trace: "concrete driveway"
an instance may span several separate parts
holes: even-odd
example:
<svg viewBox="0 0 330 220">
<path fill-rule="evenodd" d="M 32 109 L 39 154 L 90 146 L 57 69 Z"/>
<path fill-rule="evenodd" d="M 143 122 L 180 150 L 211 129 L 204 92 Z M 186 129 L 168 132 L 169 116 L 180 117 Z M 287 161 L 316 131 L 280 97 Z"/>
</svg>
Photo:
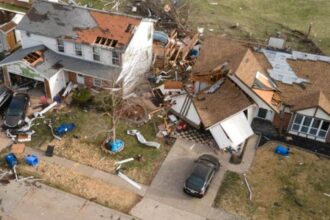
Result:
<svg viewBox="0 0 330 220">
<path fill-rule="evenodd" d="M 185 194 L 182 189 L 185 180 L 192 170 L 194 161 L 198 156 L 205 153 L 214 154 L 209 147 L 181 139 L 178 139 L 157 174 L 143 199 L 131 212 L 131 214 L 142 219 L 169 219 L 173 220 L 178 219 L 202 219 L 211 218 L 214 211 L 212 207 L 215 198 L 225 172 L 225 168 L 220 168 L 220 170 L 215 176 L 206 195 L 202 199 L 194 198 Z M 225 218 L 226 213 L 224 213 Z"/>
</svg>

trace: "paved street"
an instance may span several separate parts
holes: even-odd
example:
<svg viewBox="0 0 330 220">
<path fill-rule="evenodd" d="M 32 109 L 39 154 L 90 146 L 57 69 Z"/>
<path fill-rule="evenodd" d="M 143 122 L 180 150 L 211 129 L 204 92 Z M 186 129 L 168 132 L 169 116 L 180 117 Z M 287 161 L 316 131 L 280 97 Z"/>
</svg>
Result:
<svg viewBox="0 0 330 220">
<path fill-rule="evenodd" d="M 59 220 L 57 219 L 66 220 L 100 220 L 104 219 L 123 220 L 132 220 L 136 218 L 130 216 L 94 203 L 73 195 L 47 186 L 39 183 L 37 183 L 37 187 L 33 185 L 25 183 L 19 183 L 12 181 L 9 185 L 0 185 L 0 219 L 5 220 Z"/>
<path fill-rule="evenodd" d="M 182 189 L 185 178 L 189 175 L 193 166 L 193 161 L 200 155 L 204 153 L 214 154 L 209 147 L 181 139 L 178 139 L 163 164 L 153 181 L 142 201 L 137 206 L 132 209 L 131 214 L 145 220 L 160 219 L 178 220 L 186 216 L 185 219 L 235 219 L 235 217 L 221 211 L 222 216 L 214 215 L 214 211 L 212 205 L 220 185 L 226 169 L 222 167 L 213 180 L 206 196 L 201 199 L 191 197 L 183 193 Z"/>
</svg>

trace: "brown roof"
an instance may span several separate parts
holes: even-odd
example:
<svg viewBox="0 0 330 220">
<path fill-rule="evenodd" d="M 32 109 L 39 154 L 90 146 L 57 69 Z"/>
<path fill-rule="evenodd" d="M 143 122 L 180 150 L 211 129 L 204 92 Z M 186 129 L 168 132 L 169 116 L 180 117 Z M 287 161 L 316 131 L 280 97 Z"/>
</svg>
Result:
<svg viewBox="0 0 330 220">
<path fill-rule="evenodd" d="M 7 32 L 15 28 L 16 27 L 16 23 L 15 23 L 11 21 L 7 23 L 1 26 L 0 25 L 0 30 L 6 33 Z"/>
<path fill-rule="evenodd" d="M 238 76 L 247 86 L 252 87 L 254 83 L 256 77 L 256 73 L 259 72 L 264 73 L 267 71 L 266 70 L 259 62 L 255 55 L 251 50 L 252 49 L 248 49 L 245 54 L 240 64 L 235 72 L 236 76 Z"/>
<path fill-rule="evenodd" d="M 77 42 L 92 44 L 96 41 L 96 37 L 100 37 L 104 38 L 118 41 L 118 45 L 127 45 L 132 37 L 132 31 L 126 31 L 129 25 L 136 26 L 140 23 L 141 20 L 130 17 L 121 15 L 111 14 L 103 12 L 95 11 L 91 11 L 90 13 L 97 23 L 97 27 L 86 29 L 76 30 L 79 37 L 76 41 Z"/>
<path fill-rule="evenodd" d="M 296 111 L 313 107 L 319 107 L 321 108 L 326 112 L 330 114 L 330 102 L 328 98 L 320 91 L 315 91 L 317 92 L 313 92 L 306 95 L 302 95 L 293 99 L 291 102 L 293 105 L 292 111 Z"/>
<path fill-rule="evenodd" d="M 196 97 L 193 100 L 195 106 L 204 126 L 207 127 L 211 126 L 244 109 L 251 105 L 253 102 L 232 82 L 228 77 L 220 88 L 214 93 L 210 94 L 206 94 L 202 92 Z"/>
<path fill-rule="evenodd" d="M 248 47 L 241 43 L 228 39 L 221 37 L 211 37 L 207 37 L 204 41 L 201 50 L 201 52 L 193 68 L 193 73 L 208 74 L 212 70 L 228 61 L 231 72 L 235 72 L 239 65 L 240 65 L 241 61 L 245 54 L 248 49 Z"/>
<path fill-rule="evenodd" d="M 330 63 L 319 61 L 297 60 L 287 60 L 293 70 L 297 75 L 299 77 L 304 78 L 310 80 L 310 83 L 305 84 L 302 86 L 295 84 L 291 85 L 276 81 L 277 86 L 281 92 L 281 97 L 284 103 L 288 105 L 292 105 L 293 109 L 297 109 L 314 107 L 318 106 L 323 108 L 330 115 L 330 108 L 328 104 L 326 104 L 330 99 Z"/>
</svg>

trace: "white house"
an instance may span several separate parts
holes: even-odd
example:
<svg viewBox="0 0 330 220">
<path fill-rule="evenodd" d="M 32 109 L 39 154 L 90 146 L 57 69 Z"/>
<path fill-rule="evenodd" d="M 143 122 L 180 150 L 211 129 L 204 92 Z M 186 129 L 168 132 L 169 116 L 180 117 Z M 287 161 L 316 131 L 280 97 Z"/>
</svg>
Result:
<svg viewBox="0 0 330 220">
<path fill-rule="evenodd" d="M 62 4 L 41 0 L 34 3 L 17 27 L 21 34 L 22 48 L 3 60 L 0 64 L 3 68 L 5 84 L 11 86 L 18 81 L 17 77 L 32 79 L 44 83 L 45 92 L 48 97 L 52 98 L 65 87 L 69 81 L 89 87 L 107 87 L 112 86 L 113 82 L 122 83 L 125 94 L 129 94 L 134 88 L 141 77 L 150 67 L 152 60 L 152 49 L 153 21 L 143 18 L 116 13 L 112 13 L 73 5 Z"/>
<path fill-rule="evenodd" d="M 172 106 L 171 111 L 176 115 L 197 128 L 203 128 L 210 131 L 213 137 L 220 148 L 223 149 L 230 147 L 236 150 L 254 133 L 250 125 L 258 110 L 258 106 L 253 103 L 229 78 L 222 78 L 220 88 L 218 86 L 204 90 L 199 91 L 196 95 L 183 94 L 172 98 Z"/>
</svg>

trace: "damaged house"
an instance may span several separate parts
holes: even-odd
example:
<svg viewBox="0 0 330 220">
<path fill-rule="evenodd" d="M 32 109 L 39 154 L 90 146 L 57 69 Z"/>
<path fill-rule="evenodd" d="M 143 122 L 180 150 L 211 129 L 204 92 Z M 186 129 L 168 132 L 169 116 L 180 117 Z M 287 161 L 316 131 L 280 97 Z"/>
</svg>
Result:
<svg viewBox="0 0 330 220">
<path fill-rule="evenodd" d="M 254 48 L 236 41 L 221 38 L 211 37 L 204 41 L 201 54 L 194 67 L 191 79 L 194 84 L 194 90 L 195 94 L 190 101 L 185 100 L 182 106 L 193 105 L 195 108 L 179 107 L 174 111 L 178 113 L 189 122 L 196 125 L 203 122 L 205 128 L 209 129 L 220 147 L 228 145 L 228 140 L 235 144 L 233 135 L 244 134 L 247 138 L 250 131 L 245 121 L 252 122 L 253 118 L 258 118 L 272 122 L 275 128 L 289 135 L 298 136 L 316 141 L 330 143 L 330 88 L 329 84 L 330 78 L 330 57 L 305 53 L 296 51 L 286 51 L 271 44 L 266 48 Z M 225 116 L 234 118 L 233 129 L 229 129 L 220 122 L 220 127 L 212 130 L 212 126 L 203 119 L 201 108 L 205 110 L 212 108 L 214 112 L 212 116 L 216 116 L 218 111 L 224 113 L 228 107 L 233 110 Z M 220 96 L 212 101 L 206 101 L 217 94 L 225 91 L 227 82 L 233 83 L 236 90 L 231 92 L 248 97 L 245 102 L 241 102 L 229 92 L 228 97 Z M 219 90 L 209 95 L 204 92 L 201 98 L 198 94 L 208 89 L 220 82 Z M 194 113 L 200 120 L 189 121 Z M 199 100 L 204 100 L 204 104 L 199 106 Z M 247 101 L 253 101 L 254 104 L 249 105 Z M 235 122 L 235 115 L 241 115 L 237 118 Z M 243 103 L 240 107 L 235 109 L 239 104 Z"/>
<path fill-rule="evenodd" d="M 123 86 L 125 94 L 129 94 L 137 84 L 145 72 L 149 70 L 152 60 L 152 47 L 153 21 L 123 14 L 106 12 L 73 5 L 60 4 L 41 0 L 34 3 L 17 27 L 21 34 L 22 48 L 9 56 L 0 63 L 3 70 L 5 85 L 16 88 L 29 81 L 41 82 L 44 92 L 49 98 L 55 97 L 70 82 L 88 87 L 96 87 L 103 88 L 112 87 L 114 82 L 119 83 Z"/>
<path fill-rule="evenodd" d="M 21 35 L 20 37 L 20 32 L 16 30 L 16 27 L 23 17 L 23 14 L 18 14 L 11 12 L 3 10 L 0 10 L 0 53 L 9 53 L 13 51 L 19 47 L 20 45 Z"/>
</svg>

